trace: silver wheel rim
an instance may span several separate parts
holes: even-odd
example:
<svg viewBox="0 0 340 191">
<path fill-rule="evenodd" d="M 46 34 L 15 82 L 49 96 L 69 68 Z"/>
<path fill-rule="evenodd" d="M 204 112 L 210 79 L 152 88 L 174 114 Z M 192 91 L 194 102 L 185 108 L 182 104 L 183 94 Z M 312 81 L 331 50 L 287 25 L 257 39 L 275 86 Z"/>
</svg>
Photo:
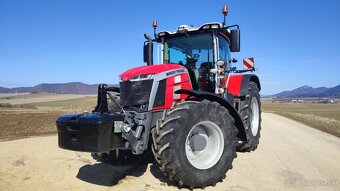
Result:
<svg viewBox="0 0 340 191">
<path fill-rule="evenodd" d="M 218 125 L 210 121 L 204 121 L 195 125 L 190 131 L 186 139 L 185 150 L 187 159 L 195 168 L 203 170 L 208 169 L 215 165 L 221 157 L 224 149 L 224 141 L 223 134 L 221 130 Z M 205 146 L 201 144 L 198 144 L 199 149 L 195 149 L 195 143 L 193 146 L 192 142 L 195 142 L 194 139 L 197 140 L 197 136 L 200 141 L 197 142 L 206 142 Z"/>
<path fill-rule="evenodd" d="M 251 118 L 251 131 L 253 136 L 256 136 L 258 132 L 259 124 L 259 110 L 258 101 L 256 97 L 253 97 L 251 101 L 251 109 L 252 113 Z"/>
</svg>

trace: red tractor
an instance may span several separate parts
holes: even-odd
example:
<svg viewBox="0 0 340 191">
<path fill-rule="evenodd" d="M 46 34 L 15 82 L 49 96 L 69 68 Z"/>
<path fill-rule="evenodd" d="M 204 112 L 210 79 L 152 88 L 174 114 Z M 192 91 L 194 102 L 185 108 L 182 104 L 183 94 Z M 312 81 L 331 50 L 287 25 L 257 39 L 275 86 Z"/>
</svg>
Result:
<svg viewBox="0 0 340 191">
<path fill-rule="evenodd" d="M 59 147 L 70 150 L 88 152 L 92 152 L 95 157 L 104 157 L 117 161 L 131 160 L 142 156 L 142 154 L 152 150 L 155 160 L 159 167 L 170 180 L 176 182 L 181 186 L 192 188 L 211 186 L 224 179 L 227 171 L 232 168 L 232 163 L 236 155 L 236 151 L 242 152 L 255 150 L 259 143 L 261 125 L 260 88 L 259 78 L 255 75 L 242 73 L 255 71 L 253 65 L 253 59 L 243 60 L 249 69 L 238 70 L 230 65 L 238 60 L 231 57 L 230 52 L 240 52 L 240 31 L 238 25 L 226 26 L 225 21 L 228 10 L 225 5 L 222 10 L 224 17 L 224 23 L 207 23 L 197 28 L 183 24 L 174 32 L 164 31 L 156 33 L 157 22 L 154 20 L 155 38 L 145 35 L 146 41 L 144 45 L 144 61 L 148 65 L 131 69 L 120 75 L 120 87 L 110 87 L 101 84 L 98 89 L 98 103 L 92 113 L 74 114 L 69 114 L 59 117 L 57 121 Z M 153 64 L 153 46 L 157 43 L 159 52 L 159 64 Z"/>
</svg>

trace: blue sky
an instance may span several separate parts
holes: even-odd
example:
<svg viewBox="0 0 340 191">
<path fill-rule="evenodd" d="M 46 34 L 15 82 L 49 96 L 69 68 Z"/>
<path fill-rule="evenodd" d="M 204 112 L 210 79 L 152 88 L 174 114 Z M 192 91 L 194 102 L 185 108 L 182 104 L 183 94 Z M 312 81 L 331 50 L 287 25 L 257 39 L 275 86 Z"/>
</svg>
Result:
<svg viewBox="0 0 340 191">
<path fill-rule="evenodd" d="M 340 84 L 340 76 L 339 72 L 340 62 L 340 1 L 336 0 L 319 1 L 307 0 L 264 0 L 254 1 L 244 0 L 222 1 L 153 1 L 69 0 L 0 0 L 0 86 L 10 87 L 25 86 L 31 86 L 41 83 L 71 82 L 78 81 L 91 84 L 98 83 L 117 83 L 119 74 L 132 67 L 143 65 L 142 58 L 142 45 L 144 41 L 143 33 L 153 34 L 153 30 L 151 26 L 152 20 L 157 19 L 159 23 L 158 30 L 173 30 L 181 24 L 191 24 L 198 26 L 205 22 L 216 21 L 222 21 L 221 7 L 226 4 L 229 6 L 228 24 L 239 24 L 241 28 L 241 52 L 233 55 L 241 63 L 242 58 L 255 57 L 255 62 L 262 84 L 262 94 L 266 95 L 292 89 L 306 84 L 316 87 L 322 86 L 331 87 Z M 242 67 L 240 63 L 234 66 Z"/>
</svg>

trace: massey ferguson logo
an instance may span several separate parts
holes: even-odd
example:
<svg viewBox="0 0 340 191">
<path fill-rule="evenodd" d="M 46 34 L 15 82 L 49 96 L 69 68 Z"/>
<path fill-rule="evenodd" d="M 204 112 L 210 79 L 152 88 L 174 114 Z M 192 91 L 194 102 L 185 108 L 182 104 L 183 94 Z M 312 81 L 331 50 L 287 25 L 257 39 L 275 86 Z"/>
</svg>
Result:
<svg viewBox="0 0 340 191">
<path fill-rule="evenodd" d="M 186 71 L 182 69 L 177 70 L 171 71 L 166 73 L 166 76 L 175 75 L 173 74 L 179 73 L 183 73 Z"/>
</svg>

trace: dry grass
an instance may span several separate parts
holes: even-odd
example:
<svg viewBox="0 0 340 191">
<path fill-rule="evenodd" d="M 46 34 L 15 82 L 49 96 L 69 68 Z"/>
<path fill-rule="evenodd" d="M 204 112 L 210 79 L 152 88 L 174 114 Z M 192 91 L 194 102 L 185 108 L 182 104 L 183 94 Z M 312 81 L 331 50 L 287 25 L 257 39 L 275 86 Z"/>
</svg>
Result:
<svg viewBox="0 0 340 191">
<path fill-rule="evenodd" d="M 1 94 L 0 99 L 0 103 L 9 103 L 14 105 L 17 104 L 27 104 L 43 102 L 59 101 L 73 99 L 88 97 L 90 95 L 70 94 L 64 94 L 44 93 L 37 93 L 33 94 L 21 93 L 19 94 L 8 94 L 6 97 L 6 94 Z"/>
<path fill-rule="evenodd" d="M 14 96 L 21 95 L 26 95 L 30 93 L 0 93 L 0 99 L 7 99 Z"/>
<path fill-rule="evenodd" d="M 87 97 L 73 99 L 63 100 L 51 101 L 35 103 L 30 104 L 39 108 L 49 108 L 68 109 L 73 109 L 78 110 L 76 109 L 88 110 L 88 111 L 93 109 L 93 108 L 96 104 L 97 97 L 95 96 L 85 96 Z"/>
<path fill-rule="evenodd" d="M 340 104 L 316 104 L 294 103 L 279 103 L 263 102 L 262 105 L 263 111 L 275 113 L 292 119 L 300 122 L 312 127 L 339 137 L 340 137 Z"/>
</svg>

